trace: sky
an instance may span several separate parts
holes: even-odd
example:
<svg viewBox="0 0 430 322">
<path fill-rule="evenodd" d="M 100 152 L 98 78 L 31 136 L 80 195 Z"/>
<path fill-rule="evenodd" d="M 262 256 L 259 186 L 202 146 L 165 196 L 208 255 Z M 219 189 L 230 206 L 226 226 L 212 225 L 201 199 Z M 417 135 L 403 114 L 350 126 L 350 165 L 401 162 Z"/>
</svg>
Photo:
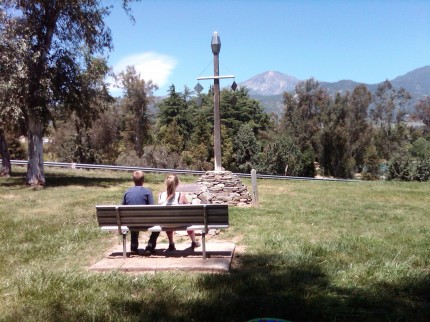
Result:
<svg viewBox="0 0 430 322">
<path fill-rule="evenodd" d="M 210 45 L 213 33 L 217 31 L 221 41 L 221 50 L 219 56 L 219 75 L 234 75 L 237 84 L 266 71 L 277 71 L 304 80 L 314 77 L 317 81 L 334 82 L 347 79 L 362 83 L 375 84 L 387 79 L 391 80 L 413 70 L 430 64 L 430 0 L 422 0 L 269 0 L 144 0 L 130 4 L 135 22 L 131 21 L 122 8 L 119 0 L 109 0 L 115 6 L 106 22 L 112 31 L 114 50 L 109 53 L 109 63 L 116 74 L 133 64 L 144 80 L 152 80 L 159 88 L 154 94 L 158 96 L 165 96 L 173 83 L 177 92 L 183 91 L 185 85 L 192 90 L 198 82 L 196 78 L 213 75 L 213 56 Z M 207 92 L 212 81 L 202 79 L 203 92 Z M 233 79 L 222 79 L 221 86 L 229 86 Z M 111 89 L 112 94 L 120 95 L 117 89 Z"/>
</svg>

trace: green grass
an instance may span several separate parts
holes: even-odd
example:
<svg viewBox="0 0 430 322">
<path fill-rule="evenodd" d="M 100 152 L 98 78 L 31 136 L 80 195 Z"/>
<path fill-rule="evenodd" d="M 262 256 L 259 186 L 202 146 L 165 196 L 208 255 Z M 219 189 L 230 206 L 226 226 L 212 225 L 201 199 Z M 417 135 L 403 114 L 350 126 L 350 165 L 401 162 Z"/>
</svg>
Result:
<svg viewBox="0 0 430 322">
<path fill-rule="evenodd" d="M 235 259 L 240 264 L 228 274 L 191 274 L 184 272 L 168 272 L 138 275 L 118 272 L 96 273 L 86 270 L 90 265 L 102 258 L 105 251 L 116 241 L 111 235 L 100 232 L 96 222 L 94 205 L 119 203 L 125 190 L 131 185 L 130 174 L 120 172 L 46 169 L 48 187 L 38 190 L 24 186 L 25 169 L 14 167 L 15 174 L 9 178 L 0 178 L 0 321 L 245 321 L 258 317 L 275 317 L 298 321 L 425 321 L 430 319 L 430 183 L 283 181 L 259 180 L 260 208 L 230 208 L 230 228 L 220 234 L 219 238 L 235 241 L 240 251 Z M 146 183 L 156 194 L 163 189 L 164 175 L 148 174 Z M 194 182 L 197 177 L 181 176 L 183 182 Z"/>
</svg>

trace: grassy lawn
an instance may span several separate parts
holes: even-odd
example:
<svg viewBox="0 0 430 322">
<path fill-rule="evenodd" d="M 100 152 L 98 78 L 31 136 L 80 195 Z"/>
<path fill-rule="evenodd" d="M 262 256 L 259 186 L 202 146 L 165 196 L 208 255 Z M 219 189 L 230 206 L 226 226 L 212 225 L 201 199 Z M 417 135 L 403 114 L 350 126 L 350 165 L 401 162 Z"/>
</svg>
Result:
<svg viewBox="0 0 430 322">
<path fill-rule="evenodd" d="M 94 205 L 119 203 L 125 190 L 131 185 L 130 174 L 121 172 L 46 169 L 47 188 L 35 190 L 24 185 L 25 169 L 14 167 L 15 174 L 9 178 L 0 178 L 0 240 L 2 247 L 0 255 L 0 321 L 245 321 L 259 317 L 275 317 L 299 321 L 429 321 L 430 315 L 430 183 L 283 181 L 259 180 L 260 208 L 230 208 L 230 229 L 221 232 L 220 238 L 235 241 L 240 251 L 237 266 L 228 274 L 209 274 L 165 272 L 155 274 L 99 273 L 89 272 L 86 268 L 100 259 L 113 242 L 111 235 L 100 232 L 95 217 Z M 156 194 L 163 189 L 164 175 L 148 174 L 146 183 Z M 181 176 L 183 182 L 194 182 L 197 177 Z"/>
</svg>

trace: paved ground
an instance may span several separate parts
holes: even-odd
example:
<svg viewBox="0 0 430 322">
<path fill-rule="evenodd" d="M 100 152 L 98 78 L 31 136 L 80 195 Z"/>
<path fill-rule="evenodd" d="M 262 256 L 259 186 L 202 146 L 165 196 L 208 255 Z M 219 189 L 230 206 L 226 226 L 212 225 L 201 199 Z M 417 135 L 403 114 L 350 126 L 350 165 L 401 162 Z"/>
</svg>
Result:
<svg viewBox="0 0 430 322">
<path fill-rule="evenodd" d="M 200 247 L 192 251 L 189 242 L 176 244 L 176 251 L 166 251 L 168 244 L 157 244 L 156 254 L 150 255 L 144 253 L 143 249 L 139 249 L 139 255 L 133 255 L 127 252 L 127 258 L 123 259 L 122 248 L 122 244 L 117 244 L 108 252 L 106 257 L 89 268 L 92 271 L 103 271 L 118 270 L 128 272 L 150 272 L 154 273 L 158 271 L 184 271 L 197 272 L 220 273 L 228 272 L 230 268 L 231 262 L 234 254 L 235 244 L 231 243 L 211 242 L 207 241 L 206 245 L 207 259 L 202 259 L 202 248 Z"/>
</svg>

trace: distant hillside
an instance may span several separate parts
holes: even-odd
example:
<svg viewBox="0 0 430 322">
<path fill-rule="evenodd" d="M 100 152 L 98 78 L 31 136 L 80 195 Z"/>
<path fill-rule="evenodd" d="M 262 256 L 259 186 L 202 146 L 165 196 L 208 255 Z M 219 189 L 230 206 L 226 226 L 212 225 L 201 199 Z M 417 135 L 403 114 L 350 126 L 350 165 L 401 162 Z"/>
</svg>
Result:
<svg viewBox="0 0 430 322">
<path fill-rule="evenodd" d="M 269 71 L 255 76 L 237 85 L 248 88 L 251 97 L 261 102 L 267 113 L 274 112 L 280 114 L 282 110 L 282 94 L 285 92 L 293 92 L 297 84 L 300 80 L 292 76 L 275 71 Z M 411 110 L 418 100 L 424 96 L 430 96 L 430 66 L 425 66 L 412 71 L 404 75 L 394 78 L 391 82 L 395 88 L 403 87 L 411 94 L 413 98 L 410 103 Z M 326 89 L 329 94 L 333 95 L 339 92 L 343 94 L 349 91 L 351 92 L 357 86 L 361 84 L 352 80 L 341 80 L 337 82 L 329 82 L 319 81 L 321 87 Z M 378 84 L 363 84 L 373 93 L 377 90 Z"/>
<path fill-rule="evenodd" d="M 273 112 L 277 114 L 281 114 L 283 109 L 283 94 L 275 95 L 254 95 L 250 94 L 250 97 L 260 102 L 262 107 L 264 107 L 264 111 L 269 114 Z"/>
<path fill-rule="evenodd" d="M 402 76 L 399 76 L 392 80 L 391 82 L 394 86 L 399 88 L 402 87 L 412 94 L 414 97 L 418 99 L 424 96 L 430 96 L 430 66 L 426 66 L 421 68 L 414 70 Z"/>
<path fill-rule="evenodd" d="M 340 81 L 331 83 L 329 82 L 320 82 L 321 87 L 326 89 L 330 95 L 333 95 L 339 92 L 339 93 L 344 94 L 348 91 L 351 92 L 355 89 L 354 88 L 362 84 L 357 82 L 349 80 L 342 80 Z"/>
<path fill-rule="evenodd" d="M 286 91 L 294 91 L 296 84 L 300 81 L 296 78 L 279 72 L 273 71 L 269 71 L 255 76 L 246 81 L 239 83 L 239 87 L 244 87 L 248 88 L 251 95 L 259 95 L 268 96 L 279 95 Z"/>
</svg>

